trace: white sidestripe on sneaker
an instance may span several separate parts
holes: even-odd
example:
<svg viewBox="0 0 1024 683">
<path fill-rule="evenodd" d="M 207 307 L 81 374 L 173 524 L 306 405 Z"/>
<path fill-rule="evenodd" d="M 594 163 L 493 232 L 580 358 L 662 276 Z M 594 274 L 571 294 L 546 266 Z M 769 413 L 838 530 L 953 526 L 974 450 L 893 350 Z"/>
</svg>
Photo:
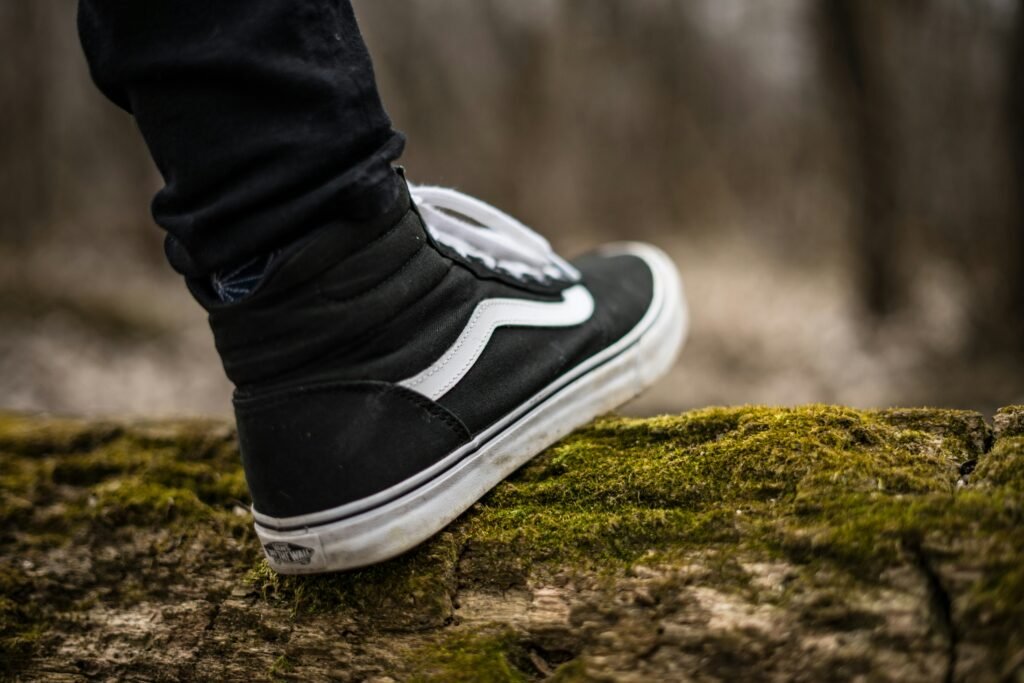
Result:
<svg viewBox="0 0 1024 683">
<path fill-rule="evenodd" d="M 432 365 L 416 375 L 400 382 L 400 384 L 436 401 L 450 390 L 469 372 L 484 350 L 494 332 L 501 326 L 548 327 L 568 327 L 580 324 L 588 320 L 594 312 L 594 299 L 585 286 L 575 285 L 563 291 L 563 301 L 547 302 L 522 299 L 498 298 L 484 300 L 477 305 L 467 324 L 451 347 Z"/>
</svg>

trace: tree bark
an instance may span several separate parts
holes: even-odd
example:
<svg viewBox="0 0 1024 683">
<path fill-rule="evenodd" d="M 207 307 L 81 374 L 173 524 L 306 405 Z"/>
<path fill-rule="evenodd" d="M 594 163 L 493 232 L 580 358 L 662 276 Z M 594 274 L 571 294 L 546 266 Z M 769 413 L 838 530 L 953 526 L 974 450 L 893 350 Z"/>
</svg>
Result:
<svg viewBox="0 0 1024 683">
<path fill-rule="evenodd" d="M 405 556 L 371 569 L 318 577 L 278 577 L 268 569 L 252 531 L 233 429 L 210 421 L 115 423 L 0 414 L 0 672 L 15 680 L 355 680 L 522 681 L 781 680 L 1018 681 L 1024 677 L 1024 408 L 1003 409 L 991 430 L 977 413 L 939 410 L 860 411 L 815 405 L 796 409 L 711 409 L 647 420 L 604 418 L 554 446 L 495 490 L 440 535 Z"/>
</svg>

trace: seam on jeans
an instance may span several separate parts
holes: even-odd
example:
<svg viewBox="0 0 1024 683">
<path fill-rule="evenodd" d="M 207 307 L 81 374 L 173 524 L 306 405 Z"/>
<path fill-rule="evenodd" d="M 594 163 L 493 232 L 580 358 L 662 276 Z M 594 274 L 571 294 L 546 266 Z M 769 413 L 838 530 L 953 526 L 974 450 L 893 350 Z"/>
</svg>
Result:
<svg viewBox="0 0 1024 683">
<path fill-rule="evenodd" d="M 354 184 L 357 185 L 369 182 L 373 176 L 373 172 L 366 168 L 361 168 L 354 177 Z M 381 141 L 381 144 L 377 145 L 369 156 L 378 159 L 380 150 L 384 148 L 386 144 L 392 144 L 394 136 L 390 136 L 386 139 Z M 386 177 L 385 178 L 374 181 L 373 186 L 375 187 L 390 180 Z M 364 113 L 364 118 L 369 121 L 369 117 Z"/>
</svg>

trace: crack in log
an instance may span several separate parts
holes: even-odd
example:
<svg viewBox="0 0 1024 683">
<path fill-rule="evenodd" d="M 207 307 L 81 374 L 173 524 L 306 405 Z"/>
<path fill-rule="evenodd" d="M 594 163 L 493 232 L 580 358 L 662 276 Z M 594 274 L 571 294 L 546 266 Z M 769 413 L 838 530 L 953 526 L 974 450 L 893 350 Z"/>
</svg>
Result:
<svg viewBox="0 0 1024 683">
<path fill-rule="evenodd" d="M 904 542 L 904 547 L 914 562 L 914 567 L 918 570 L 925 582 L 929 597 L 929 608 L 934 622 L 946 640 L 947 665 L 944 679 L 945 683 L 953 683 L 958 659 L 959 635 L 953 620 L 951 595 L 944 585 L 930 558 L 918 540 Z"/>
<path fill-rule="evenodd" d="M 449 600 L 452 607 L 452 613 L 448 622 L 459 622 L 455 612 L 461 608 L 460 595 L 464 587 L 464 585 L 459 575 L 461 565 L 469 547 L 468 542 L 461 538 L 452 568 L 451 577 L 451 587 L 449 596 Z"/>
<path fill-rule="evenodd" d="M 213 630 L 216 621 L 219 616 L 223 606 L 224 598 L 221 598 L 212 605 L 211 612 L 208 618 L 208 621 L 203 630 L 206 632 Z"/>
</svg>

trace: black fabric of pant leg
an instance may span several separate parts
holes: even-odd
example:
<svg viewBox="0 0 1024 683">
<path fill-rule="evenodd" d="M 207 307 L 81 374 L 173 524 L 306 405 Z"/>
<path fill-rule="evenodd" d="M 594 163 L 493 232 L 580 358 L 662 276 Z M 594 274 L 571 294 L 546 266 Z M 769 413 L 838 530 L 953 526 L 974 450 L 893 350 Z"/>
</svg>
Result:
<svg viewBox="0 0 1024 683">
<path fill-rule="evenodd" d="M 79 0 L 79 33 L 95 82 L 110 99 L 133 114 L 166 184 L 153 201 L 154 220 L 168 232 L 167 253 L 174 268 L 187 275 L 201 277 L 281 247 L 338 219 L 357 220 L 384 212 L 397 198 L 399 181 L 391 167 L 403 149 L 404 137 L 393 129 L 378 95 L 372 66 L 349 0 Z"/>
</svg>

